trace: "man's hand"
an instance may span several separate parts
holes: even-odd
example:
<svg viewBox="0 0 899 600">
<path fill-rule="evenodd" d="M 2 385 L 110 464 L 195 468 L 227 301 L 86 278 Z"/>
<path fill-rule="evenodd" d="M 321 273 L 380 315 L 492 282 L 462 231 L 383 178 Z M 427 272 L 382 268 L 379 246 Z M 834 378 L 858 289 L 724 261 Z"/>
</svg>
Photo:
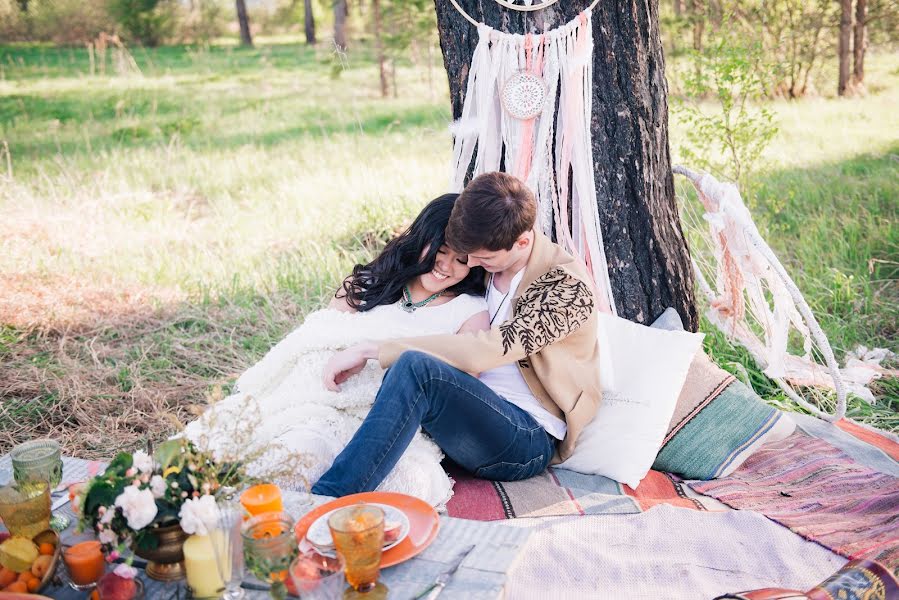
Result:
<svg viewBox="0 0 899 600">
<path fill-rule="evenodd" d="M 378 354 L 378 346 L 373 343 L 365 343 L 348 348 L 335 354 L 328 362 L 323 372 L 323 384 L 327 389 L 335 392 L 340 390 L 339 386 L 352 376 L 361 372 L 369 359 L 376 359 Z"/>
</svg>

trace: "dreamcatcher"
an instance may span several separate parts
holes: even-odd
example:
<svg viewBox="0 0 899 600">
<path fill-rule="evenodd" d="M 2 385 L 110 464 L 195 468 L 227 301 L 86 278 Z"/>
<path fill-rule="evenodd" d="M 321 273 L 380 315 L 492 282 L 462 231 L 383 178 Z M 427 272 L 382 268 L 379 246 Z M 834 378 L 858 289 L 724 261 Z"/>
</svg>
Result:
<svg viewBox="0 0 899 600">
<path fill-rule="evenodd" d="M 844 368 L 840 368 L 828 340 L 798 288 L 758 231 L 734 184 L 720 182 L 710 175 L 697 173 L 677 165 L 672 171 L 688 178 L 697 190 L 702 212 L 696 204 L 685 200 L 681 203 L 682 220 L 689 239 L 694 270 L 699 290 L 708 302 L 707 319 L 732 340 L 744 347 L 768 377 L 776 383 L 788 397 L 817 416 L 829 421 L 837 421 L 845 415 L 847 391 L 871 402 L 874 398 L 867 385 L 886 372 L 878 364 L 886 355 L 886 350 L 849 357 Z"/>
<path fill-rule="evenodd" d="M 591 19 L 593 4 L 568 23 L 540 34 L 510 34 L 495 30 L 471 18 L 455 1 L 450 0 L 460 13 L 477 27 L 478 42 L 472 58 L 461 117 L 451 126 L 454 139 L 451 181 L 451 190 L 462 191 L 472 163 L 474 175 L 502 169 L 522 179 L 535 194 L 539 211 L 539 227 L 548 235 L 554 234 L 558 243 L 569 252 L 585 261 L 593 277 L 600 309 L 613 314 L 615 310 L 599 219 L 593 172 L 591 129 L 593 45 Z M 551 5 L 551 0 L 539 4 L 515 5 L 515 10 L 533 10 Z"/>
</svg>

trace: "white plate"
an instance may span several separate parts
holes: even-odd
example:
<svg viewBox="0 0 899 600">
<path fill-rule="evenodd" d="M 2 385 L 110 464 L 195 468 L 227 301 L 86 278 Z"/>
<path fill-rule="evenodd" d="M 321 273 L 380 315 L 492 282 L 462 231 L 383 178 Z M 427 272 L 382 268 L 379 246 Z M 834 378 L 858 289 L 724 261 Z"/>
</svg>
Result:
<svg viewBox="0 0 899 600">
<path fill-rule="evenodd" d="M 324 514 L 314 521 L 307 531 L 306 538 L 321 554 L 332 557 L 336 556 L 333 541 L 328 524 L 328 519 L 338 508 Z M 403 511 L 392 506 L 378 503 L 370 503 L 380 508 L 385 512 L 385 522 L 401 522 L 399 537 L 391 543 L 384 546 L 383 551 L 394 547 L 404 540 L 410 530 L 410 521 Z"/>
</svg>

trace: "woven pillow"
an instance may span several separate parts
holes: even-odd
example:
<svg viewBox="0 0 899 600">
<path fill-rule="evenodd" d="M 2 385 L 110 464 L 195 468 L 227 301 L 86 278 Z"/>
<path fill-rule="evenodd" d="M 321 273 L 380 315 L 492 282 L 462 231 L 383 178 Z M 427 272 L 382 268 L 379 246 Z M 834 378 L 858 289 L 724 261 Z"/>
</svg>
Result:
<svg viewBox="0 0 899 600">
<path fill-rule="evenodd" d="M 675 473 L 687 479 L 707 480 L 729 475 L 765 443 L 786 438 L 795 430 L 796 424 L 789 416 L 765 403 L 753 390 L 713 363 L 701 350 L 694 357 L 660 450 L 652 469 Z"/>
</svg>

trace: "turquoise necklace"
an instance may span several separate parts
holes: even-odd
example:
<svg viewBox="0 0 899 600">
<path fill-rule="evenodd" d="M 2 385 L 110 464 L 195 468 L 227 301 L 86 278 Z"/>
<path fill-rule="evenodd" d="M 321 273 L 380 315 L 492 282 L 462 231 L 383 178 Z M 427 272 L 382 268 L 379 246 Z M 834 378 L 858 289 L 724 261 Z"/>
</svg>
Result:
<svg viewBox="0 0 899 600">
<path fill-rule="evenodd" d="M 417 302 L 413 302 L 408 285 L 405 285 L 403 292 L 403 299 L 398 303 L 401 309 L 408 313 L 414 313 L 417 309 L 425 306 L 437 298 L 444 295 L 444 291 L 433 294 L 424 300 Z"/>
</svg>

